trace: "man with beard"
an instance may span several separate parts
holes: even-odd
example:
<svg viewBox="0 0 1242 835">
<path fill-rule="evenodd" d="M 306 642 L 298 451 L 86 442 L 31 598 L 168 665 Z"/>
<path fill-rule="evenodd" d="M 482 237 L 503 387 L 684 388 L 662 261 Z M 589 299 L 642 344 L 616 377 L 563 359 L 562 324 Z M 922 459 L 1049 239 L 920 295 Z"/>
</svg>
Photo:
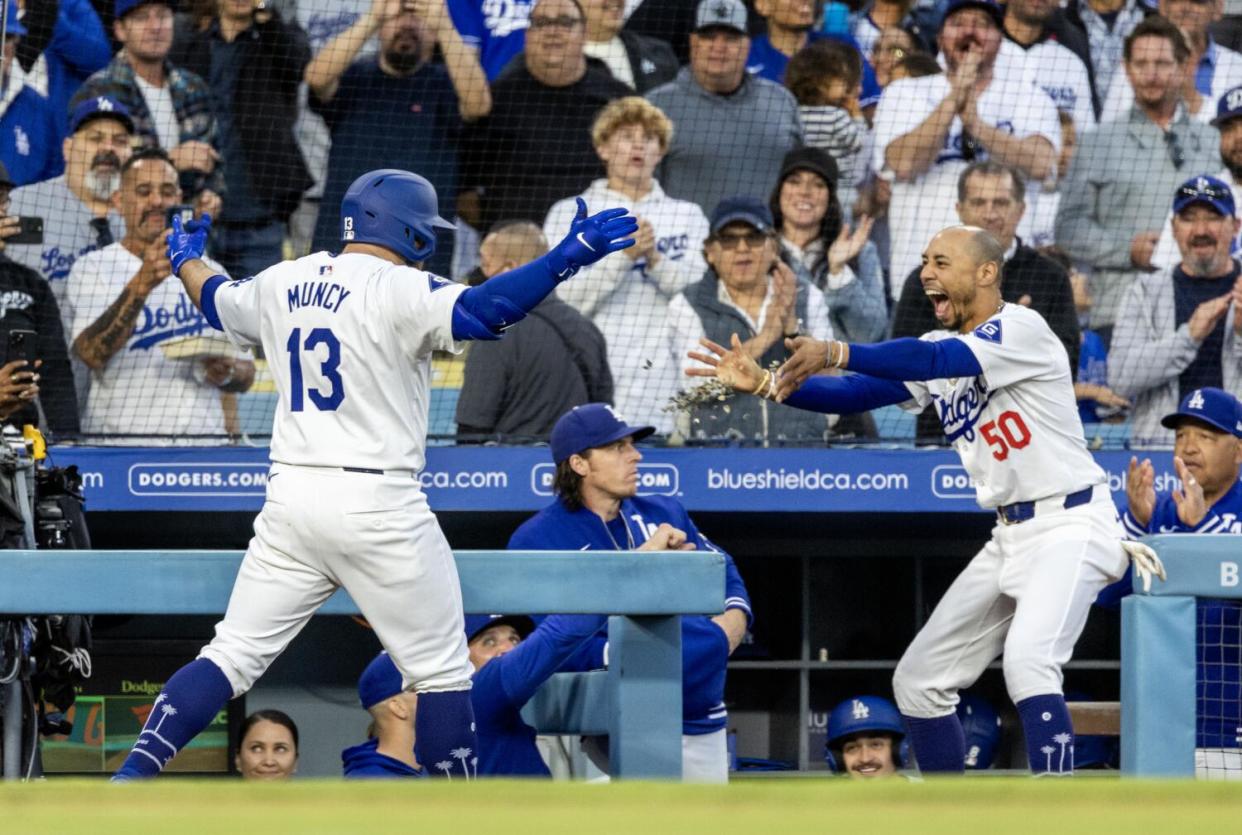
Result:
<svg viewBox="0 0 1242 835">
<path fill-rule="evenodd" d="M 1173 231 L 1181 256 L 1179 265 L 1141 277 L 1131 285 L 1122 299 L 1109 360 L 1109 386 L 1117 393 L 1134 401 L 1132 444 L 1171 446 L 1174 434 L 1159 421 L 1192 391 L 1210 387 L 1242 392 L 1242 266 L 1229 252 L 1242 224 L 1236 216 L 1235 199 L 1227 184 L 1211 176 L 1196 176 L 1178 187 L 1173 202 Z"/>
<path fill-rule="evenodd" d="M 1212 123 L 1220 132 L 1220 155 L 1225 167 L 1216 177 L 1230 186 L 1234 197 L 1235 205 L 1242 204 L 1242 85 L 1228 91 L 1218 102 L 1217 114 Z M 1170 213 L 1152 258 L 1152 265 L 1162 269 L 1175 265 L 1180 258 L 1173 232 L 1173 215 Z M 1236 256 L 1242 248 L 1242 237 L 1234 240 L 1232 251 Z"/>
<path fill-rule="evenodd" d="M 459 135 L 462 122 L 485 116 L 491 108 L 491 94 L 478 57 L 463 42 L 446 11 L 444 0 L 375 0 L 367 14 L 325 46 L 306 68 L 305 78 L 311 93 L 310 106 L 324 118 L 332 136 L 323 201 L 328 206 L 338 205 L 350 183 L 370 169 L 389 168 L 417 171 L 433 183 L 441 200 L 440 215 L 451 216 L 457 181 Z M 338 220 L 326 211 L 318 216 L 312 250 L 337 250 L 339 239 Z M 435 274 L 448 274 L 452 248 L 445 246 L 426 266 Z M 355 61 L 359 49 L 378 32 L 380 48 L 377 54 Z M 437 42 L 445 56 L 444 64 L 430 62 Z"/>
<path fill-rule="evenodd" d="M 215 147 L 217 124 L 211 109 L 210 90 L 202 77 L 169 63 L 168 56 L 173 44 L 174 22 L 173 0 L 118 0 L 113 31 L 122 47 L 107 66 L 90 76 L 73 97 L 73 104 L 106 95 L 123 104 L 132 118 L 139 145 L 146 147 L 161 147 L 168 151 L 180 174 L 183 192 L 194 201 L 197 211 L 219 216 L 224 176 Z"/>
<path fill-rule="evenodd" d="M 1183 102 L 1182 84 L 1189 52 L 1179 28 L 1155 15 L 1139 24 L 1125 41 L 1124 67 L 1137 96 L 1126 118 L 1101 126 L 1083 135 L 1061 188 L 1061 201 L 1055 224 L 1055 239 L 1077 263 L 1090 268 L 1091 326 L 1107 344 L 1118 316 L 1118 304 L 1129 286 L 1152 268 L 1151 258 L 1169 205 L 1169 197 L 1188 176 L 1218 169 L 1217 138 L 1213 127 L 1190 119 Z"/>
<path fill-rule="evenodd" d="M 222 438 L 226 430 L 220 392 L 245 392 L 254 380 L 254 364 L 235 349 L 219 349 L 184 359 L 175 359 L 160 347 L 176 338 L 199 336 L 210 327 L 177 280 L 168 281 L 173 272 L 166 250 L 168 210 L 182 201 L 176 169 L 164 150 L 147 148 L 137 151 L 121 167 L 121 184 L 111 199 L 125 220 L 126 234 L 120 241 L 79 258 L 70 274 L 66 305 L 73 351 L 92 371 L 91 391 L 81 426 L 87 434 L 156 436 L 165 443 L 175 436 L 183 441 L 202 443 L 204 437 Z"/>
<path fill-rule="evenodd" d="M 939 41 L 946 68 L 943 74 L 894 81 L 886 88 L 875 117 L 875 169 L 895 176 L 889 212 L 891 236 L 890 277 L 894 299 L 899 293 L 904 276 L 918 265 L 920 249 L 936 230 L 952 221 L 957 178 L 972 161 L 985 158 L 1015 166 L 1030 181 L 1041 181 L 1054 171 L 1062 133 L 1052 100 L 1032 84 L 1020 62 L 997 62 L 1002 39 L 1002 10 L 991 0 L 953 0 L 947 9 Z"/>
</svg>

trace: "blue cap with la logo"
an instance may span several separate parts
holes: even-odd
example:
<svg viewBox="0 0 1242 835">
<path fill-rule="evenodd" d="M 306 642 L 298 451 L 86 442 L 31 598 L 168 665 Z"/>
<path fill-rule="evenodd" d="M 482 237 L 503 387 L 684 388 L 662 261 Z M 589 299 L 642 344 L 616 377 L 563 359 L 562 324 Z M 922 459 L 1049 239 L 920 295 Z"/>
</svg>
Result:
<svg viewBox="0 0 1242 835">
<path fill-rule="evenodd" d="M 1212 120 L 1211 124 L 1219 129 L 1226 121 L 1242 116 L 1242 85 L 1230 89 L 1218 100 L 1216 117 Z"/>
<path fill-rule="evenodd" d="M 550 439 L 551 453 L 556 464 L 587 450 L 607 445 L 631 435 L 636 442 L 656 432 L 653 426 L 631 426 L 610 405 L 603 403 L 591 403 L 576 407 L 561 417 L 554 426 Z"/>
<path fill-rule="evenodd" d="M 1193 419 L 1209 425 L 1235 437 L 1242 438 L 1242 403 L 1233 395 L 1219 388 L 1205 387 L 1194 390 L 1183 399 L 1177 412 L 1164 417 L 1161 422 L 1166 428 L 1175 429 L 1183 418 Z"/>
</svg>

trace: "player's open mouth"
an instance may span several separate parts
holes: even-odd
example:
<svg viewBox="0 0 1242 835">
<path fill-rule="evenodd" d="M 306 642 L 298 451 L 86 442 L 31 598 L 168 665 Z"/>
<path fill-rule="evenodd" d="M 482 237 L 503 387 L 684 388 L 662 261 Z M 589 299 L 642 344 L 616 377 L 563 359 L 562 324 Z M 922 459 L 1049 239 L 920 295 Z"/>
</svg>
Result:
<svg viewBox="0 0 1242 835">
<path fill-rule="evenodd" d="M 949 297 L 943 292 L 936 290 L 925 290 L 927 296 L 934 306 L 934 313 L 937 319 L 943 321 L 948 314 L 951 305 Z"/>
</svg>

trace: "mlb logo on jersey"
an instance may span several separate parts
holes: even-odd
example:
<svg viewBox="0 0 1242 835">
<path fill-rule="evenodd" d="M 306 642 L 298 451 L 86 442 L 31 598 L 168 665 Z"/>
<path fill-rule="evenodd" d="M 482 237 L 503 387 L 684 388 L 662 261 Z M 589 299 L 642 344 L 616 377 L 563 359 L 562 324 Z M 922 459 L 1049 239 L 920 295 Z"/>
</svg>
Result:
<svg viewBox="0 0 1242 835">
<path fill-rule="evenodd" d="M 331 275 L 333 272 L 333 266 L 329 264 L 320 266 L 318 270 L 319 275 Z"/>
<path fill-rule="evenodd" d="M 1000 321 L 987 321 L 976 328 L 973 333 L 977 337 L 984 340 L 998 344 L 1002 343 L 1002 327 Z"/>
<path fill-rule="evenodd" d="M 868 719 L 870 714 L 870 709 L 867 704 L 855 698 L 852 703 L 852 717 L 855 719 Z"/>
</svg>

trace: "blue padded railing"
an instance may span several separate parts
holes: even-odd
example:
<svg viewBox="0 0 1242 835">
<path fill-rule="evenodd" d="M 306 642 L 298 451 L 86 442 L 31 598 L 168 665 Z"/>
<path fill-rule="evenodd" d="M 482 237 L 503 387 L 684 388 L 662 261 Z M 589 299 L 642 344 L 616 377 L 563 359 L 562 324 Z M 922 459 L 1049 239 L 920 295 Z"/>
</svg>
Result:
<svg viewBox="0 0 1242 835">
<path fill-rule="evenodd" d="M 710 552 L 626 552 L 456 551 L 456 559 L 467 613 L 514 613 L 541 612 L 609 614 L 610 667 L 606 674 L 559 675 L 529 706 L 541 730 L 580 733 L 608 732 L 612 775 L 619 778 L 679 779 L 681 775 L 681 614 L 717 614 L 724 609 L 725 569 L 722 555 Z M 223 613 L 243 554 L 223 551 L 13 551 L 0 551 L 0 615 L 45 613 L 208 615 Z M 355 603 L 341 589 L 319 611 L 324 614 L 361 614 Z"/>
</svg>

